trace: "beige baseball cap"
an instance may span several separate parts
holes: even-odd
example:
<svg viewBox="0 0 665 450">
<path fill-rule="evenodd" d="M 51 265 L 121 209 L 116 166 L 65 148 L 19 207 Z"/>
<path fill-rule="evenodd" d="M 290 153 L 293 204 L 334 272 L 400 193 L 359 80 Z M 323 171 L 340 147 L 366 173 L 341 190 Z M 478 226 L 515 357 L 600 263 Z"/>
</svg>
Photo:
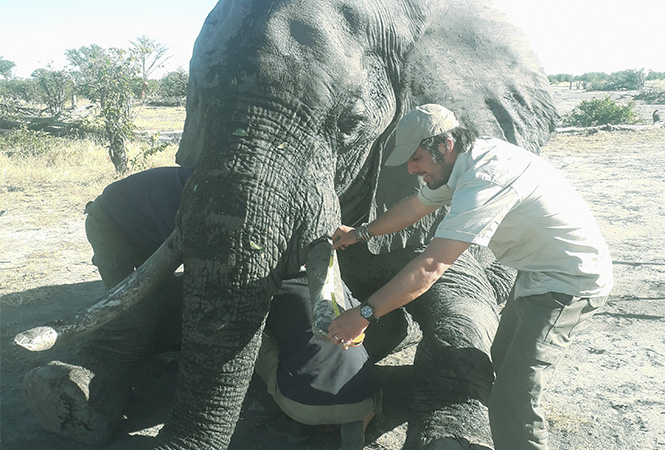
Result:
<svg viewBox="0 0 665 450">
<path fill-rule="evenodd" d="M 405 163 L 414 153 L 422 140 L 448 131 L 460 125 L 451 111 L 440 105 L 436 104 L 427 104 L 418 107 L 411 111 L 400 120 L 396 128 L 395 147 L 385 164 L 388 166 L 397 166 Z"/>
</svg>

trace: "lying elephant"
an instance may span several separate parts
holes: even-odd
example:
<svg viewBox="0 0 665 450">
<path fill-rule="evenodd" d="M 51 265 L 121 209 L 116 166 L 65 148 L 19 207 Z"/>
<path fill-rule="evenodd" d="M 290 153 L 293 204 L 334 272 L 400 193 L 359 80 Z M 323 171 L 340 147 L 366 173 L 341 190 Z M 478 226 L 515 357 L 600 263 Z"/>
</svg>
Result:
<svg viewBox="0 0 665 450">
<path fill-rule="evenodd" d="M 177 162 L 198 167 L 183 192 L 177 227 L 185 267 L 182 342 L 179 379 L 169 417 L 154 445 L 161 449 L 227 448 L 251 377 L 271 296 L 278 290 L 283 275 L 295 271 L 307 260 L 310 244 L 328 236 L 342 223 L 351 225 L 369 221 L 418 188 L 419 181 L 400 168 L 385 168 L 382 163 L 392 147 L 391 135 L 399 119 L 418 104 L 439 103 L 454 111 L 464 125 L 482 134 L 503 138 L 535 152 L 546 141 L 558 117 L 543 72 L 519 33 L 488 1 L 362 0 L 239 1 L 223 0 L 210 13 L 196 42 L 190 68 L 186 122 Z M 497 324 L 497 303 L 507 295 L 514 275 L 495 264 L 486 251 L 468 251 L 440 282 L 407 308 L 424 333 L 415 358 L 415 390 L 409 421 L 407 448 L 435 448 L 446 438 L 492 448 L 485 407 L 493 378 L 489 349 Z M 430 226 L 439 218 L 431 216 L 402 232 L 345 251 L 339 258 L 343 277 L 357 296 L 364 298 L 388 280 L 428 242 Z M 367 346 L 378 359 L 398 344 L 401 319 L 383 319 L 368 329 Z"/>
</svg>

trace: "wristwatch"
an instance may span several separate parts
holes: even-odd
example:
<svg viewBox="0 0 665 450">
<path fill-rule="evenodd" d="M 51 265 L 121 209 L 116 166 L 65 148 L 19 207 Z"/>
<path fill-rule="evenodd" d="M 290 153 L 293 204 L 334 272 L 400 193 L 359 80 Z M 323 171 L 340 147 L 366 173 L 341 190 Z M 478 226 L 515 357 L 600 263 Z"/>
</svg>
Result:
<svg viewBox="0 0 665 450">
<path fill-rule="evenodd" d="M 377 318 L 374 314 L 375 310 L 373 306 L 370 305 L 367 301 L 363 301 L 360 305 L 360 315 L 371 323 L 375 323 L 378 322 L 379 318 Z"/>
</svg>

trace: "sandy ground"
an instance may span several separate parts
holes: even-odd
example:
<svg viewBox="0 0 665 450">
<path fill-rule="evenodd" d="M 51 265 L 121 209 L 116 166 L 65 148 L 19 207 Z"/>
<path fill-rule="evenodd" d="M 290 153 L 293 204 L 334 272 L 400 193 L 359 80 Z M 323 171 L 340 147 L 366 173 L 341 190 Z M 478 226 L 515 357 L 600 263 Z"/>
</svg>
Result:
<svg viewBox="0 0 665 450">
<path fill-rule="evenodd" d="M 551 450 L 599 449 L 665 449 L 665 246 L 665 129 L 643 131 L 600 133 L 588 136 L 555 135 L 541 155 L 566 173 L 593 209 L 613 253 L 616 285 L 605 308 L 590 322 L 562 361 L 546 394 L 544 405 L 551 434 Z M 65 358 L 72 347 L 58 348 L 43 353 L 31 354 L 10 344 L 15 333 L 71 314 L 79 308 L 93 303 L 102 290 L 83 231 L 83 205 L 68 205 L 51 192 L 37 186 L 29 191 L 14 192 L 6 186 L 0 186 L 0 327 L 0 448 L 10 450 L 64 450 L 87 448 L 42 430 L 28 411 L 19 391 L 24 372 L 52 359 Z M 154 361 L 138 382 L 126 418 L 114 442 L 107 449 L 124 449 L 133 433 L 152 434 L 163 422 L 177 370 L 171 354 Z M 379 371 L 385 392 L 384 416 L 368 428 L 366 449 L 399 449 L 406 433 L 406 409 L 412 351 L 407 351 L 383 361 Z M 269 435 L 263 425 L 270 412 L 260 381 L 252 383 L 231 449 L 336 449 L 337 429 L 317 427 L 313 442 L 296 447 Z M 562 112 L 568 112 L 580 99 L 603 94 L 555 89 L 555 96 Z M 655 106 L 638 104 L 638 112 L 647 120 Z M 23 290 L 12 291 L 3 286 L 16 284 L 17 278 L 25 281 Z M 49 227 L 39 226 L 39 215 L 49 215 Z M 631 93 L 615 93 L 614 99 L 628 98 Z"/>
</svg>

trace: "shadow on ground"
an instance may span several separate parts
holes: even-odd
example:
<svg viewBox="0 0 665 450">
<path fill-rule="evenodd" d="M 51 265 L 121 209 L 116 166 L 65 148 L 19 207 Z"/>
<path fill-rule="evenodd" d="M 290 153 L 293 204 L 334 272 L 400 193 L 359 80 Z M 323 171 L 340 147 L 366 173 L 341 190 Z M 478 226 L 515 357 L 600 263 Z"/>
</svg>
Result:
<svg viewBox="0 0 665 450">
<path fill-rule="evenodd" d="M 58 436 L 41 428 L 28 409 L 21 392 L 22 379 L 27 371 L 53 360 L 65 361 L 81 344 L 83 338 L 74 339 L 47 351 L 33 353 L 11 343 L 16 334 L 36 326 L 44 325 L 50 321 L 72 317 L 78 311 L 95 303 L 103 288 L 101 282 L 86 282 L 66 285 L 47 286 L 0 297 L 2 312 L 0 316 L 0 448 L 19 450 L 68 450 L 93 448 Z M 104 448 L 110 450 L 126 449 L 130 441 L 137 439 L 135 435 L 154 435 L 164 422 L 177 377 L 177 352 L 158 355 L 141 370 L 134 385 L 131 401 L 115 440 Z M 276 414 L 277 408 L 258 377 L 253 377 L 230 448 L 235 450 L 262 449 L 284 450 L 295 449 L 327 450 L 338 448 L 339 440 L 337 427 L 316 427 L 311 442 L 295 446 L 267 432 L 264 422 Z M 410 380 L 411 366 L 377 366 L 380 381 L 384 389 L 384 413 L 369 426 L 367 433 L 367 449 L 393 448 L 393 437 L 389 446 L 376 441 L 383 435 L 403 426 L 406 422 L 408 399 L 411 395 Z"/>
</svg>

